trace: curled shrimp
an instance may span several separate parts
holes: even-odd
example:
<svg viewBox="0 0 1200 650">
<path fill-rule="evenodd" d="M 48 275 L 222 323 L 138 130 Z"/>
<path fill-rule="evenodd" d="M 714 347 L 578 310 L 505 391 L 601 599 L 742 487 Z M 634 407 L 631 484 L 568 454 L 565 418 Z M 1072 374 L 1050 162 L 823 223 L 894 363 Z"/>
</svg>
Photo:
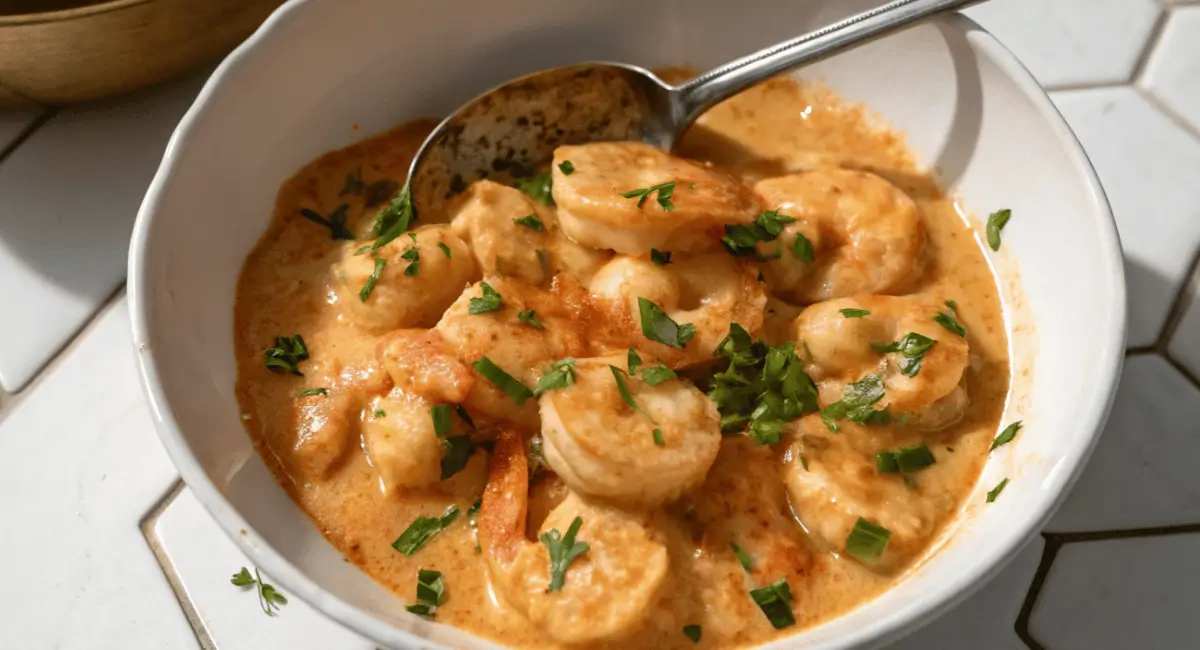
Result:
<svg viewBox="0 0 1200 650">
<path fill-rule="evenodd" d="M 718 451 L 721 438 L 718 413 L 712 402 L 686 379 L 671 378 L 652 385 L 644 380 L 644 374 L 629 375 L 625 371 L 626 356 L 576 360 L 573 385 L 545 392 L 539 399 L 544 455 L 549 465 L 574 492 L 627 504 L 654 506 L 673 499 L 702 482 Z M 644 368 L 654 365 L 654 360 L 646 358 Z"/>
<path fill-rule="evenodd" d="M 514 427 L 504 425 L 498 434 L 491 468 L 478 519 L 479 540 L 495 591 L 510 605 L 556 641 L 569 644 L 599 642 L 618 639 L 640 628 L 653 614 L 667 578 L 670 563 L 667 548 L 657 525 L 649 517 L 593 503 L 571 493 L 549 513 L 540 530 L 566 532 L 577 519 L 581 521 L 575 539 L 589 548 L 566 566 L 562 588 L 550 591 L 551 569 L 547 543 L 530 541 L 525 534 L 529 503 L 528 468 L 522 436 Z"/>
<path fill-rule="evenodd" d="M 535 203 L 519 190 L 487 180 L 473 183 L 451 222 L 452 230 L 467 243 L 484 276 L 502 275 L 522 280 L 531 285 L 542 285 L 556 273 L 564 272 L 582 280 L 589 278 L 607 260 L 608 254 L 586 248 L 566 238 L 559 229 L 554 208 Z"/>
<path fill-rule="evenodd" d="M 553 168 L 553 195 L 562 229 L 573 240 L 596 249 L 610 249 L 626 255 L 646 255 L 652 250 L 686 252 L 701 252 L 717 250 L 724 224 L 749 223 L 759 213 L 760 207 L 754 193 L 724 172 L 673 155 L 641 142 L 598 142 L 583 145 L 561 146 L 556 149 Z M 571 162 L 573 170 L 569 175 L 562 171 L 563 162 Z M 645 189 L 646 193 L 629 197 L 622 195 Z"/>
<path fill-rule="evenodd" d="M 860 517 L 887 529 L 891 535 L 883 554 L 877 560 L 867 559 L 867 565 L 883 571 L 895 568 L 921 551 L 935 531 L 940 515 L 938 501 L 924 497 L 898 474 L 882 474 L 877 470 L 873 454 L 855 448 L 853 440 L 870 438 L 866 427 L 845 423 L 840 434 L 831 434 L 817 415 L 810 415 L 788 425 L 795 442 L 785 451 L 783 470 L 784 478 L 793 509 L 810 536 L 824 549 L 838 553 L 844 552 L 847 539 Z"/>
<path fill-rule="evenodd" d="M 845 384 L 875 373 L 882 375 L 885 393 L 882 403 L 896 412 L 910 414 L 914 424 L 929 430 L 944 428 L 960 419 L 969 401 L 966 389 L 966 371 L 970 362 L 969 346 L 966 339 L 937 323 L 933 318 L 949 309 L 928 298 L 882 296 L 869 294 L 818 303 L 807 308 L 793 321 L 793 337 L 808 362 L 806 369 L 819 386 L 822 404 L 837 401 Z M 896 342 L 912 333 L 934 341 L 921 357 L 918 371 L 912 372 L 912 360 L 901 351 L 881 352 L 878 346 Z M 842 310 L 861 310 L 869 313 L 856 317 L 847 317 Z"/>
<path fill-rule="evenodd" d="M 364 250 L 360 242 L 352 242 L 345 247 L 342 259 L 332 266 L 332 278 L 338 303 L 354 322 L 368 329 L 378 332 L 407 327 L 430 327 L 476 275 L 475 264 L 465 243 L 445 225 L 430 225 L 412 231 L 413 237 L 399 237 L 375 251 Z M 416 273 L 408 269 L 415 264 Z M 441 246 L 445 246 L 449 254 L 444 253 Z"/>
<path fill-rule="evenodd" d="M 622 320 L 629 323 L 638 348 L 647 350 L 672 367 L 681 367 L 709 361 L 716 348 L 728 333 L 730 322 L 736 322 L 750 332 L 758 332 L 762 325 L 766 293 L 764 286 L 758 282 L 753 268 L 725 254 L 709 254 L 675 260 L 662 267 L 646 259 L 618 256 L 599 270 L 588 288 L 594 295 L 607 299 Z M 695 329 L 695 337 L 680 348 L 646 338 L 643 334 L 648 325 L 642 322 L 640 299 L 651 301 L 680 326 L 690 323 Z"/>
<path fill-rule="evenodd" d="M 447 449 L 435 428 L 430 409 L 437 403 L 415 393 L 396 387 L 388 395 L 375 399 L 362 425 L 363 448 L 371 464 L 375 469 L 386 491 L 431 487 L 443 479 L 441 463 Z M 452 429 L 445 437 L 469 435 L 469 430 L 461 420 L 452 418 Z"/>
<path fill-rule="evenodd" d="M 920 269 L 920 260 L 925 241 L 925 230 L 916 204 L 905 193 L 877 175 L 867 172 L 834 168 L 822 168 L 811 171 L 759 181 L 754 188 L 765 205 L 797 220 L 785 227 L 778 241 L 788 248 L 795 247 L 796 235 L 806 235 L 815 251 L 811 263 L 788 251 L 764 263 L 764 274 L 776 295 L 796 303 L 810 303 L 862 293 L 887 293 L 895 291 L 914 278 Z"/>
</svg>

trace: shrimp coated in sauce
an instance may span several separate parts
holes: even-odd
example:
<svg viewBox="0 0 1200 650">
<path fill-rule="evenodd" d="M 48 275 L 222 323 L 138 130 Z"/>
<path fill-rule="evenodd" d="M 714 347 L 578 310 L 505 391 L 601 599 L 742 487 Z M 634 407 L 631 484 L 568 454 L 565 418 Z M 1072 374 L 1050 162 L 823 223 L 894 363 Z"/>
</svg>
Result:
<svg viewBox="0 0 1200 650">
<path fill-rule="evenodd" d="M 498 434 L 489 479 L 478 518 L 479 540 L 495 591 L 508 603 L 554 640 L 566 644 L 594 643 L 619 639 L 641 628 L 654 612 L 668 578 L 669 554 L 658 526 L 652 516 L 593 503 L 572 492 L 549 513 L 541 527 L 542 533 L 553 529 L 565 534 L 577 516 L 583 521 L 575 540 L 588 544 L 588 549 L 567 566 L 562 590 L 548 591 L 551 578 L 548 550 L 546 544 L 529 540 L 525 534 L 528 511 L 528 471 L 523 438 L 514 427 L 502 427 Z"/>
<path fill-rule="evenodd" d="M 443 441 L 436 432 L 430 410 L 436 403 L 417 394 L 398 388 L 372 402 L 370 413 L 362 425 L 362 435 L 364 450 L 379 476 L 386 490 L 429 487 L 442 480 L 441 461 L 445 452 Z M 456 418 L 452 418 L 453 435 L 466 435 L 467 431 L 464 424 Z"/>
<path fill-rule="evenodd" d="M 622 320 L 629 323 L 638 348 L 648 350 L 672 368 L 710 361 L 716 348 L 728 333 L 730 322 L 736 322 L 750 332 L 759 332 L 767 297 L 764 285 L 757 281 L 753 267 L 722 253 L 681 258 L 661 267 L 647 259 L 618 256 L 599 270 L 588 288 L 595 296 L 608 299 Z M 680 349 L 644 337 L 639 308 L 639 297 L 653 302 L 679 325 L 690 324 L 696 328 L 696 336 Z"/>
<path fill-rule="evenodd" d="M 575 493 L 627 504 L 655 506 L 675 498 L 702 482 L 718 451 L 721 438 L 718 411 L 711 401 L 686 379 L 673 378 L 651 386 L 641 374 L 627 375 L 625 355 L 575 361 L 573 386 L 547 391 L 539 398 L 544 455 L 549 465 Z M 618 370 L 632 406 L 621 392 L 612 367 Z M 643 369 L 656 363 L 647 357 Z"/>
<path fill-rule="evenodd" d="M 332 278 L 338 303 L 354 322 L 370 330 L 380 332 L 405 327 L 429 327 L 436 323 L 443 312 L 476 276 L 475 264 L 465 243 L 445 225 L 419 227 L 408 235 L 398 237 L 376 251 L 362 251 L 362 242 L 352 242 L 343 249 L 343 258 L 332 267 Z M 365 290 L 373 276 L 373 290 Z M 450 254 L 444 253 L 439 244 L 444 245 Z M 384 260 L 381 269 L 376 260 Z"/>
<path fill-rule="evenodd" d="M 763 272 L 776 295 L 793 302 L 805 304 L 862 293 L 889 293 L 900 289 L 919 272 L 925 240 L 925 231 L 918 208 L 911 198 L 883 178 L 868 172 L 834 168 L 822 168 L 759 181 L 754 187 L 766 207 L 797 219 L 785 227 L 778 240 L 789 250 L 794 246 L 797 234 L 804 234 L 810 241 L 816 254 L 811 264 L 787 251 L 763 264 Z"/>
<path fill-rule="evenodd" d="M 552 191 L 562 229 L 572 240 L 597 249 L 610 249 L 626 255 L 647 255 L 652 249 L 692 253 L 716 250 L 725 224 L 743 224 L 752 221 L 761 209 L 753 192 L 722 171 L 681 158 L 642 142 L 599 142 L 582 145 L 562 146 L 555 150 Z M 669 199 L 663 202 L 665 187 L 646 197 L 623 197 L 625 193 L 659 187 L 670 183 Z M 565 174 L 560 166 L 569 160 L 573 168 L 572 174 Z"/>
<path fill-rule="evenodd" d="M 928 430 L 940 429 L 957 421 L 967 406 L 966 373 L 970 359 L 968 340 L 934 322 L 934 317 L 946 308 L 930 298 L 860 295 L 816 304 L 805 309 L 793 323 L 793 335 L 798 347 L 806 356 L 807 372 L 819 384 L 821 403 L 826 404 L 839 400 L 844 385 L 874 373 L 882 374 L 885 392 L 881 405 L 888 405 L 895 414 L 910 414 L 913 418 L 912 423 Z M 909 361 L 899 352 L 880 353 L 872 343 L 888 344 L 901 339 L 911 332 L 936 341 L 924 354 L 918 372 L 910 376 L 901 371 Z M 860 317 L 847 317 L 841 311 L 847 309 L 865 310 L 870 313 Z"/>
</svg>

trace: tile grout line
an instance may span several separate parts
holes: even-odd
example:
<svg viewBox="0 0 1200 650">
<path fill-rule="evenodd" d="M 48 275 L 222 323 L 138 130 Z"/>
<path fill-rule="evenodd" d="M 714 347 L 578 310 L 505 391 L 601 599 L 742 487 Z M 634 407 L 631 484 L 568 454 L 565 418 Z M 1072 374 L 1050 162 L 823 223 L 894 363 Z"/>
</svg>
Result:
<svg viewBox="0 0 1200 650">
<path fill-rule="evenodd" d="M 1171 106 L 1160 98 L 1151 90 L 1140 85 L 1130 85 L 1129 87 L 1149 103 L 1157 110 L 1170 120 L 1174 124 L 1183 130 L 1190 136 L 1200 142 L 1200 127 L 1191 124 L 1187 119 L 1182 116 Z"/>
<path fill-rule="evenodd" d="M 151 552 L 157 561 L 181 608 L 196 638 L 201 650 L 218 650 L 194 603 L 189 598 L 179 575 L 157 536 L 155 528 L 160 517 L 182 492 L 186 486 L 182 479 L 178 478 L 166 493 L 147 513 L 139 523 L 140 530 Z"/>
<path fill-rule="evenodd" d="M 98 307 L 70 336 L 60 347 L 56 349 L 47 361 L 40 366 L 29 381 L 18 391 L 14 393 L 4 393 L 3 398 L 0 402 L 0 422 L 38 385 L 58 366 L 63 358 L 77 347 L 79 342 L 94 328 L 101 318 L 114 308 L 123 296 L 126 283 L 123 279 L 119 285 Z"/>
<path fill-rule="evenodd" d="M 0 164 L 13 153 L 40 128 L 59 112 L 58 109 L 45 109 L 20 131 L 20 133 L 10 142 L 6 146 L 0 147 Z"/>
<path fill-rule="evenodd" d="M 1173 7 L 1160 5 L 1154 24 L 1142 50 L 1139 55 L 1127 84 L 1134 87 L 1138 86 L 1154 53 L 1157 49 L 1166 26 L 1173 11 Z"/>
<path fill-rule="evenodd" d="M 1198 276 L 1200 272 L 1200 249 L 1197 249 L 1189 263 L 1181 282 L 1172 301 L 1165 320 L 1159 333 L 1151 347 L 1164 357 L 1169 357 L 1168 349 L 1172 339 L 1176 332 L 1195 296 L 1200 290 L 1200 280 Z"/>
<path fill-rule="evenodd" d="M 1051 568 L 1062 544 L 1042 532 L 1045 543 L 1042 555 L 1014 624 L 1014 631 L 1029 650 L 1047 650 L 1033 635 L 1029 629 L 1029 623 Z"/>
</svg>

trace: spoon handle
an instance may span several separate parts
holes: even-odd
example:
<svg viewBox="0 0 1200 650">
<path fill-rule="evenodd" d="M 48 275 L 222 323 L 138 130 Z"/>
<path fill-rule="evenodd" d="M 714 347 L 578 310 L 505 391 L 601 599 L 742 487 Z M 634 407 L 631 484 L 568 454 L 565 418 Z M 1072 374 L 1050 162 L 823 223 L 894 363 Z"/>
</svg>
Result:
<svg viewBox="0 0 1200 650">
<path fill-rule="evenodd" d="M 836 23 L 746 56 L 711 70 L 676 88 L 676 129 L 681 130 L 714 105 L 753 85 L 785 70 L 829 56 L 901 29 L 940 12 L 963 8 L 981 0 L 895 0 L 876 8 L 850 17 Z"/>
</svg>

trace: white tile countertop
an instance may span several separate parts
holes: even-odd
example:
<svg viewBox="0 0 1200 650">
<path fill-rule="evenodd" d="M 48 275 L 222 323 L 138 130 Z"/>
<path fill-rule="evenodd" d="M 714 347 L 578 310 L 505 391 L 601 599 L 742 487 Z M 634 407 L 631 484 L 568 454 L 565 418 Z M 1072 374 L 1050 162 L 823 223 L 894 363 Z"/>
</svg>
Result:
<svg viewBox="0 0 1200 650">
<path fill-rule="evenodd" d="M 0 315 L 0 502 L 7 527 L 0 544 L 0 648 L 27 650 L 204 648 L 226 650 L 274 648 L 368 650 L 376 647 L 293 599 L 274 617 L 264 616 L 254 595 L 229 585 L 229 577 L 247 562 L 198 505 L 159 445 L 136 379 L 123 289 L 127 241 L 138 205 L 173 128 L 205 79 L 201 74 L 119 99 L 67 110 L 0 110 Z M 1089 153 L 1112 203 L 1126 255 L 1130 322 L 1128 359 L 1112 416 L 1093 460 L 1056 518 L 995 580 L 943 618 L 898 643 L 894 649 L 1180 649 L 1200 647 L 1193 630 L 1200 585 L 1200 269 L 1200 0 L 994 0 L 968 12 L 1013 49 L 1047 88 Z"/>
</svg>

